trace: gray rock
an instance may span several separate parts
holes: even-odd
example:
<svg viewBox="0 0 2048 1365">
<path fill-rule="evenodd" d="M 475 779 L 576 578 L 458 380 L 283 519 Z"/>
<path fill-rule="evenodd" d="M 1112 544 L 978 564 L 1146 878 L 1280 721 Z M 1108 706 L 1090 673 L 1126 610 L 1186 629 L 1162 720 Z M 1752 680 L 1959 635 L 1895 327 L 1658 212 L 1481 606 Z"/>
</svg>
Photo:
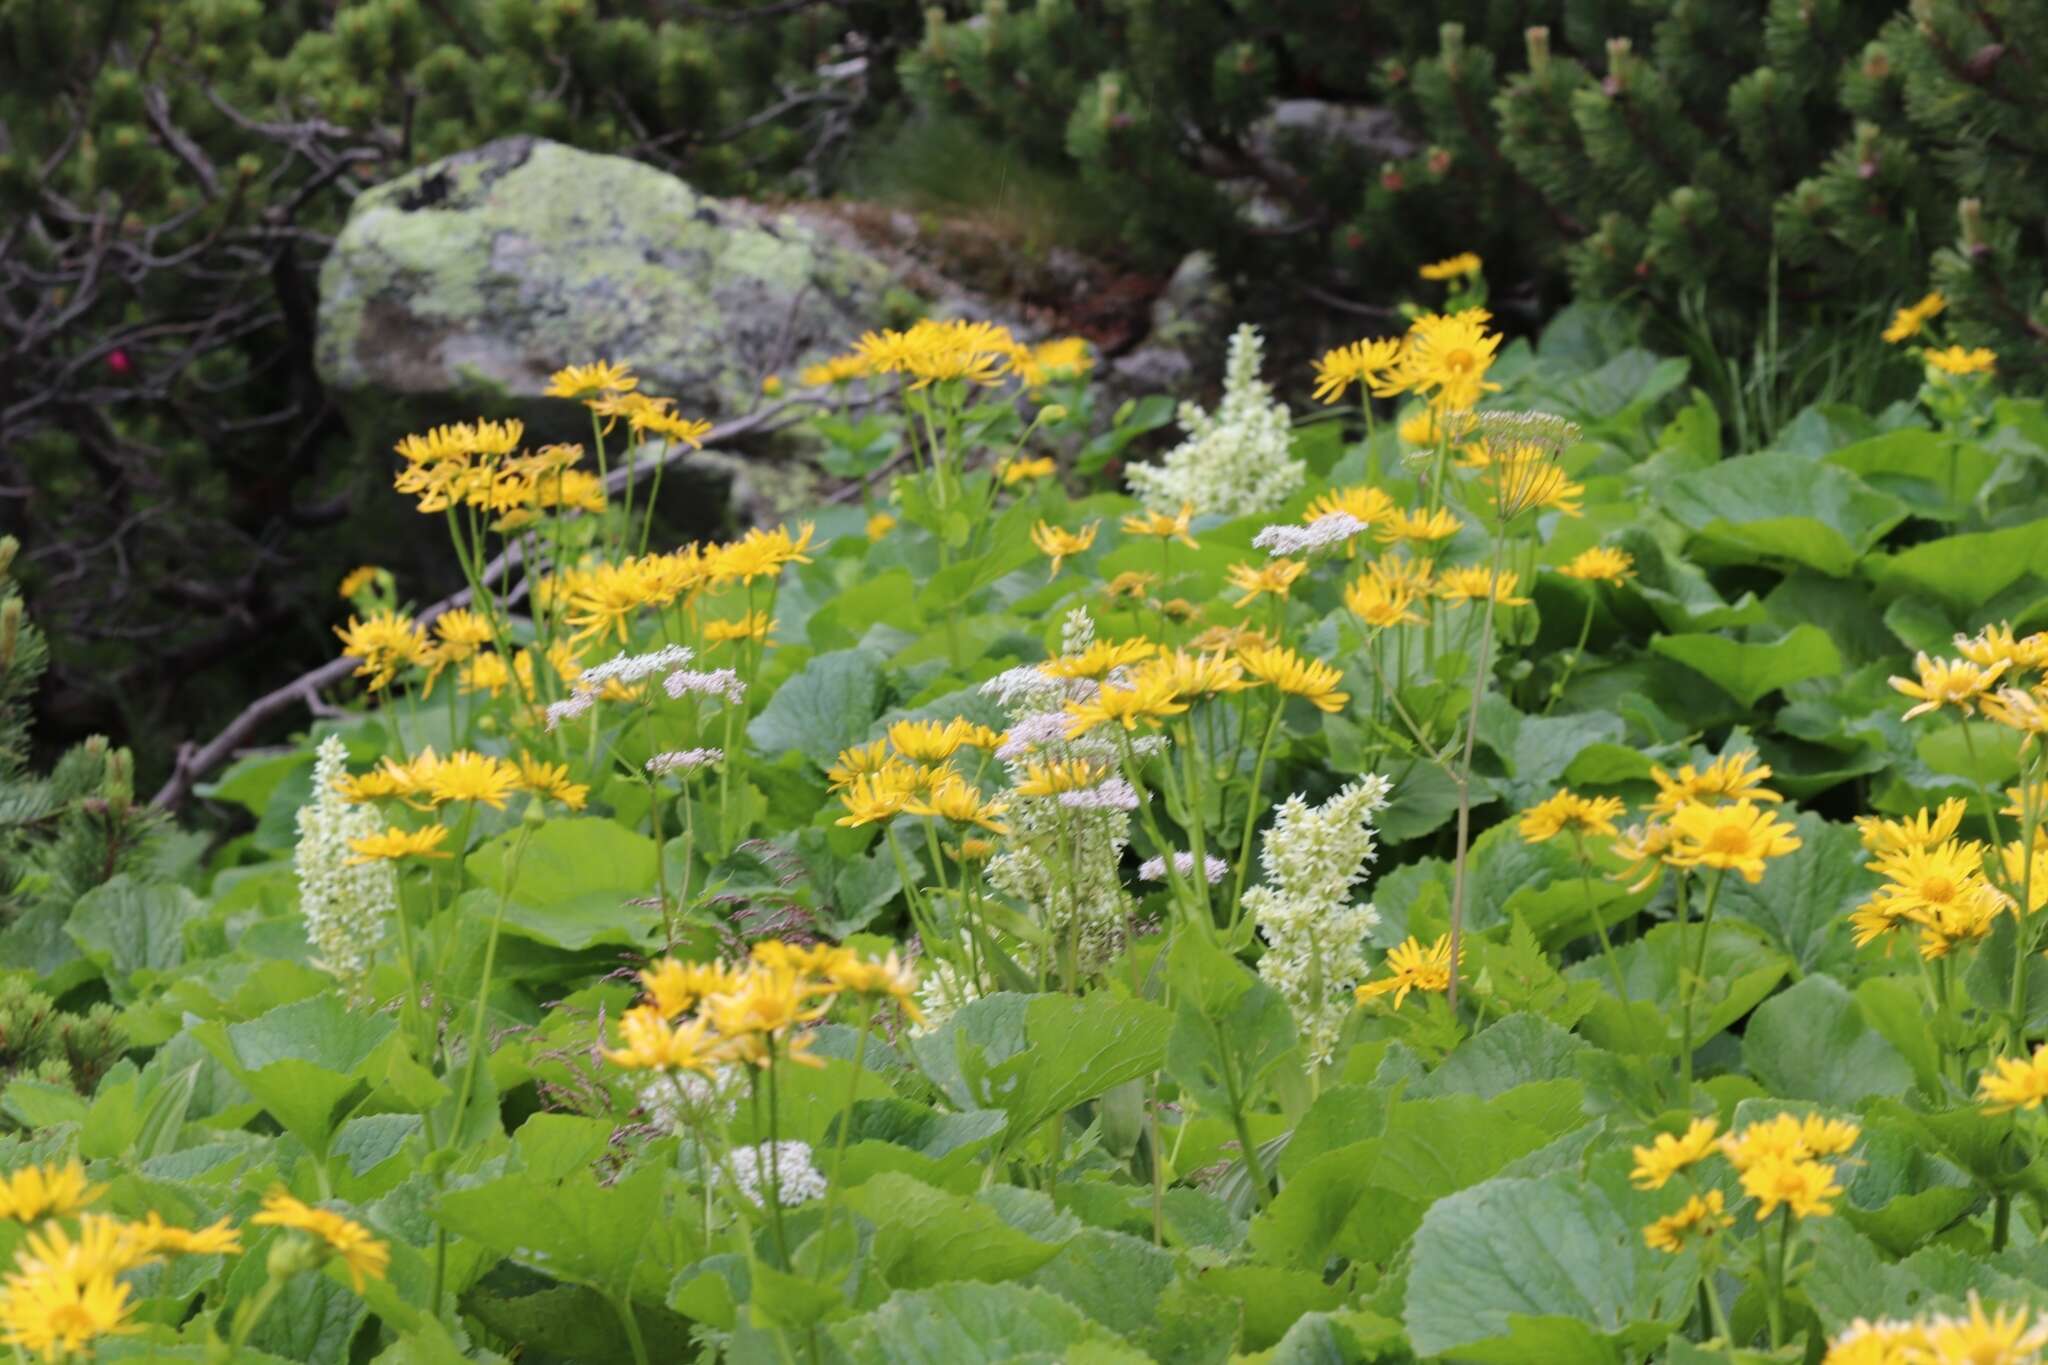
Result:
<svg viewBox="0 0 2048 1365">
<path fill-rule="evenodd" d="M 1183 258 L 1150 308 L 1150 330 L 1142 343 L 1111 363 L 1106 379 L 1118 399 L 1160 393 L 1182 399 L 1194 397 L 1220 373 L 1213 339 L 1227 328 L 1232 309 L 1231 293 L 1208 253 L 1196 250 Z"/>
<path fill-rule="evenodd" d="M 648 392 L 673 397 L 684 414 L 719 419 L 755 405 L 762 377 L 844 348 L 865 329 L 896 322 L 910 300 L 895 295 L 890 267 L 781 213 L 700 194 L 666 172 L 632 161 L 520 136 L 441 160 L 360 196 L 321 273 L 316 364 L 328 388 L 355 412 L 379 412 L 394 400 L 409 423 L 480 408 L 546 409 L 537 401 L 551 372 L 566 364 L 603 358 L 632 363 Z"/>
</svg>

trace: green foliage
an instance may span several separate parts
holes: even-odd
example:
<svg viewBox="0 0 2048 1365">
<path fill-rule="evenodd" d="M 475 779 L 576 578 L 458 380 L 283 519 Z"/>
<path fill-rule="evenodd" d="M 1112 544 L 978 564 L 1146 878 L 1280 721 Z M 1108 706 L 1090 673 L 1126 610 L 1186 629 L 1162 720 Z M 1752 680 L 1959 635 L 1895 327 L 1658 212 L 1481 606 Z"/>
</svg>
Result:
<svg viewBox="0 0 2048 1365">
<path fill-rule="evenodd" d="M 127 1037 L 117 1012 L 109 1005 L 99 1003 L 80 1015 L 59 1010 L 50 998 L 17 978 L 0 978 L 0 1087 L 21 1079 L 45 1084 L 72 1087 L 88 1095 L 127 1047 Z"/>
<path fill-rule="evenodd" d="M 2031 5 L 1984 8 L 1947 0 L 1902 7 L 1890 0 L 1679 0 L 1668 4 L 1222 5 L 1199 8 L 1140 0 L 1097 6 L 1029 0 L 959 19 L 934 10 L 922 45 L 903 62 L 904 84 L 924 106 L 970 115 L 1048 163 L 1068 162 L 1100 190 L 1120 189 L 1127 240 L 1166 253 L 1208 247 L 1248 280 L 1299 272 L 1332 288 L 1362 294 L 1461 249 L 1482 252 L 1494 281 L 1513 281 L 1549 298 L 1566 279 L 1581 298 L 1640 299 L 1686 340 L 1723 410 L 1768 435 L 1802 402 L 1828 392 L 1882 392 L 1874 333 L 1886 314 L 1932 287 L 1945 291 L 1964 337 L 2022 366 L 2048 357 L 2048 244 L 2039 178 L 2026 171 L 2047 149 L 2025 75 L 2048 54 L 2048 17 Z"/>
<path fill-rule="evenodd" d="M 62 754 L 46 776 L 30 768 L 31 701 L 48 665 L 48 648 L 11 573 L 20 546 L 12 536 L 0 538 L 0 932 L 27 928 L 24 920 L 59 925 L 72 905 L 97 887 L 150 870 L 162 818 L 135 800 L 133 755 L 96 735 Z"/>
<path fill-rule="evenodd" d="M 820 508 L 815 535 L 770 572 L 624 619 L 629 654 L 680 638 L 745 685 L 662 686 L 674 658 L 568 718 L 454 678 L 325 720 L 355 776 L 451 742 L 522 775 L 505 799 L 434 800 L 433 785 L 377 800 L 378 823 L 445 830 L 440 846 L 399 860 L 356 1000 L 313 961 L 294 850 L 294 815 L 314 798 L 305 752 L 250 754 L 212 789 L 259 820 L 183 881 L 123 871 L 68 899 L 38 895 L 0 936 L 16 972 L 0 979 L 0 1171 L 78 1157 L 103 1214 L 237 1228 L 242 1249 L 124 1269 L 136 1330 L 96 1343 L 105 1358 L 633 1364 L 673 1359 L 1481 1362 L 1818 1360 L 1858 1317 L 2048 1307 L 2039 1111 L 1993 1112 L 1979 1088 L 2048 1036 L 2042 917 L 1996 913 L 1986 934 L 1922 959 L 1901 928 L 1859 947 L 1851 919 L 1883 880 L 1852 816 L 1916 813 L 1959 795 L 1958 838 L 2019 837 L 1995 787 L 2048 764 L 1984 708 L 1904 722 L 1914 650 L 1997 620 L 2048 628 L 2042 401 L 1985 399 L 1982 425 L 1809 410 L 1767 452 L 1729 451 L 1685 368 L 1628 345 L 1611 311 L 1581 310 L 1499 362 L 1500 403 L 1569 407 L 1590 431 L 1557 457 L 1584 495 L 1513 542 L 1517 604 L 1499 606 L 1480 673 L 1472 605 L 1436 602 L 1397 646 L 1362 635 L 1344 595 L 1371 549 L 1327 546 L 1280 597 L 1238 606 L 1226 569 L 1259 564 L 1261 518 L 1193 518 L 1186 543 L 1120 530 L 1133 502 L 1046 484 L 1001 489 L 980 459 L 956 458 L 873 537 L 863 508 Z M 1334 711 L 1252 690 L 1199 696 L 1110 752 L 1142 802 L 1104 863 L 1112 925 L 1087 963 L 1060 951 L 1067 926 L 999 858 L 1077 859 L 1071 826 L 1038 825 L 994 731 L 1024 725 L 993 693 L 1051 682 L 1025 666 L 1078 652 L 1080 606 L 1104 646 L 1260 625 L 1342 675 Z M 1356 829 L 1301 836 L 1296 822 L 1363 773 L 1393 775 L 1355 908 L 1328 1062 L 1308 1058 L 1278 912 L 1246 908 L 1228 874 L 1202 891 L 1140 875 L 1142 861 L 1184 848 L 1264 850 L 1246 878 L 1310 889 Z M 1754 869 L 1665 866 L 1598 830 L 1542 840 L 1519 819 L 1562 788 L 1615 801 L 1617 826 L 1666 820 L 1670 783 L 1748 752 L 1771 765 L 1762 804 L 1799 842 Z M 1718 1136 L 1781 1119 L 1852 1137 L 1823 1156 L 1830 1206 L 1765 1215 L 1757 1186 L 1711 1143 L 1662 1179 L 1644 1155 L 1704 1123 Z M 1275 520 L 1368 482 L 1405 508 L 1424 495 L 1399 433 L 1324 423 L 1294 443 L 1329 463 Z M 845 749 L 958 745 L 912 774 L 919 799 L 972 785 L 975 816 L 873 810 L 828 770 L 872 762 Z M 317 1241 L 254 1218 L 278 1187 L 355 1225 L 389 1254 L 360 1284 Z M 1415 966 L 1464 896 L 1459 993 Z M 1005 399 L 943 412 L 1007 452 L 1024 424 Z M 1463 509 L 1438 571 L 1469 567 L 1491 550 L 1484 515 Z M 769 643 L 705 638 L 740 603 L 777 621 Z M 1033 524 L 1099 533 L 1049 576 Z M 1635 556 L 1618 583 L 1562 572 L 1592 546 Z M 1649 1237 L 1698 1198 L 1732 1220 Z M 1469 782 L 1430 756 L 1470 738 Z M 690 969 L 755 955 L 740 985 Z M 1105 591 L 1123 573 L 1160 574 L 1136 594 Z M 684 747 L 717 740 L 723 758 L 683 763 Z M 1403 973 L 1408 994 L 1354 994 Z"/>
</svg>

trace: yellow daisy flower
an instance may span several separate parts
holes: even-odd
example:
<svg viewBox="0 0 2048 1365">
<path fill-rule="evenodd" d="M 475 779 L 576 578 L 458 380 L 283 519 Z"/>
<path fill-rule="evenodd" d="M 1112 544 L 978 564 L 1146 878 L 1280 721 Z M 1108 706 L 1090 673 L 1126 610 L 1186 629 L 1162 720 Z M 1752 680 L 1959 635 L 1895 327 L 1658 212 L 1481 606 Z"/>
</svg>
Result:
<svg viewBox="0 0 2048 1365">
<path fill-rule="evenodd" d="M 343 1263 L 356 1290 L 361 1293 L 367 1279 L 385 1279 L 390 1260 L 388 1244 L 373 1237 L 366 1227 L 340 1214 L 307 1205 L 279 1187 L 267 1193 L 261 1211 L 250 1219 L 252 1224 L 288 1228 L 309 1234 L 327 1253 Z"/>
<path fill-rule="evenodd" d="M 448 830 L 444 825 L 434 824 L 410 832 L 394 825 L 381 834 L 352 838 L 348 843 L 354 854 L 348 861 L 351 866 L 380 861 L 394 861 L 408 857 L 446 858 L 453 855 L 437 848 L 447 838 Z"/>
</svg>

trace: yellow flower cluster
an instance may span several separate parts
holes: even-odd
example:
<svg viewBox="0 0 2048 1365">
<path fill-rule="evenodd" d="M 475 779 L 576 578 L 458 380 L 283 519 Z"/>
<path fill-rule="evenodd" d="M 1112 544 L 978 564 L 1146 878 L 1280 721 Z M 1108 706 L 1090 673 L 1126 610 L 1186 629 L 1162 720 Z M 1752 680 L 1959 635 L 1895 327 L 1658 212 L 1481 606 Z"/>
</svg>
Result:
<svg viewBox="0 0 2048 1365">
<path fill-rule="evenodd" d="M 924 319 L 901 331 L 884 330 L 863 334 L 852 352 L 804 368 L 799 377 L 806 386 L 824 387 L 875 376 L 897 374 L 909 376 L 913 390 L 953 379 L 979 385 L 993 385 L 1012 375 L 1027 387 L 1038 388 L 1053 379 L 1084 375 L 1094 364 L 1087 342 L 1078 337 L 1064 337 L 1033 345 L 1021 344 L 1006 327 L 986 321 Z"/>
<path fill-rule="evenodd" d="M 1415 319 L 1404 338 L 1360 341 L 1328 351 L 1317 364 L 1314 396 L 1326 403 L 1336 403 L 1353 384 L 1359 384 L 1379 398 L 1411 393 L 1427 398 L 1433 410 L 1446 413 L 1471 409 L 1483 394 L 1500 387 L 1484 379 L 1503 338 L 1486 327 L 1492 315 L 1476 307 L 1447 315 L 1425 314 Z M 1454 274 L 1466 274 L 1460 257 L 1440 264 Z"/>
<path fill-rule="evenodd" d="M 154 1211 L 134 1222 L 87 1211 L 104 1189 L 88 1183 L 83 1167 L 75 1160 L 62 1165 L 27 1166 L 0 1178 L 0 1217 L 27 1227 L 0 1289 L 0 1339 L 20 1350 L 53 1359 L 88 1354 L 98 1338 L 134 1332 L 132 1292 L 122 1275 L 171 1255 L 235 1255 L 242 1251 L 239 1232 L 225 1219 L 195 1230 L 167 1224 Z M 260 1224 L 279 1220 L 266 1216 L 274 1209 L 308 1221 L 299 1223 L 320 1238 L 325 1251 L 345 1262 L 360 1291 L 364 1274 L 384 1278 L 389 1248 L 352 1221 L 333 1213 L 312 1209 L 277 1191 L 252 1221 Z"/>
<path fill-rule="evenodd" d="M 1966 716 L 1982 711 L 1985 717 L 2032 737 L 2048 729 L 2048 630 L 2017 637 L 2009 625 L 1987 626 L 1975 635 L 1957 635 L 1955 658 L 1935 659 L 1923 651 L 1913 658 L 1914 678 L 1892 678 L 1892 688 L 1915 701 L 1902 718 L 1908 720 L 1948 706 Z"/>
<path fill-rule="evenodd" d="M 1561 575 L 1582 581 L 1605 583 L 1619 585 L 1634 576 L 1634 558 L 1629 552 L 1613 548 L 1596 546 L 1583 551 L 1557 570 Z"/>
<path fill-rule="evenodd" d="M 1213 640 L 1220 648 L 1210 649 L 1198 638 L 1195 651 L 1164 651 L 1154 645 L 1142 662 L 1126 669 L 1122 680 L 1108 679 L 1091 699 L 1069 701 L 1065 707 L 1067 739 L 1076 739 L 1102 726 L 1119 727 L 1127 732 L 1186 712 L 1191 702 L 1206 697 L 1241 692 L 1263 684 L 1286 696 L 1299 697 L 1325 713 L 1339 712 L 1350 697 L 1340 689 L 1342 670 L 1254 636 L 1231 644 Z M 1059 676 L 1076 663 L 1071 658 L 1045 666 L 1047 672 Z M 1133 644 L 1109 647 L 1133 653 Z M 1090 652 L 1106 649 L 1098 643 Z"/>
<path fill-rule="evenodd" d="M 756 945 L 745 962 L 689 963 L 666 957 L 639 974 L 645 998 L 619 1019 L 620 1046 L 604 1050 L 607 1060 L 623 1069 L 710 1072 L 733 1062 L 765 1068 L 778 1059 L 817 1068 L 824 1064 L 809 1051 L 814 1038 L 807 1026 L 824 1017 L 835 997 L 848 996 L 895 1004 L 913 1021 L 923 1020 L 916 999 L 916 974 L 892 952 L 882 960 L 864 959 L 846 947 L 824 944 L 806 947 L 771 940 Z"/>
<path fill-rule="evenodd" d="M 1888 845 L 1869 865 L 1886 881 L 1849 917 L 1857 946 L 1865 946 L 1908 924 L 1918 930 L 1920 955 L 1928 961 L 1945 957 L 1959 944 L 1988 938 L 1997 916 L 2014 904 L 1986 875 L 1987 859 L 1995 856 L 1980 841 L 1951 839 L 1960 811 L 1932 816 L 1924 809 L 1909 823 L 1880 823 L 1878 837 Z"/>
<path fill-rule="evenodd" d="M 1477 253 L 1466 251 L 1419 268 L 1418 277 L 1426 281 L 1441 282 L 1476 275 L 1482 271 L 1482 259 Z"/>
<path fill-rule="evenodd" d="M 1560 789 L 1555 795 L 1524 812 L 1519 820 L 1518 832 L 1524 841 L 1531 844 L 1546 842 L 1569 830 L 1579 837 L 1590 836 L 1614 837 L 1618 833 L 1614 821 L 1623 814 L 1625 806 L 1618 797 L 1581 797 L 1567 789 Z"/>
<path fill-rule="evenodd" d="M 1859 1317 L 1830 1341 L 1821 1365 L 2035 1365 L 2048 1341 L 2048 1319 L 2031 1324 L 2029 1309 L 1997 1310 L 1987 1315 L 1975 1289 L 1969 1291 L 1966 1315 L 1927 1314 L 1910 1320 L 1883 1319 L 1873 1322 Z"/>
<path fill-rule="evenodd" d="M 1662 1189 L 1672 1178 L 1714 1155 L 1723 1156 L 1737 1172 L 1744 1193 L 1756 1201 L 1755 1218 L 1760 1224 L 1783 1207 L 1795 1218 L 1826 1216 L 1843 1192 L 1829 1159 L 1846 1155 L 1860 1138 L 1860 1127 L 1845 1120 L 1783 1114 L 1717 1138 L 1718 1124 L 1713 1118 L 1694 1118 L 1682 1135 L 1659 1134 L 1650 1145 L 1633 1147 L 1632 1183 L 1642 1190 Z M 1718 1190 L 1692 1196 L 1678 1212 L 1653 1221 L 1643 1231 L 1647 1246 L 1676 1254 L 1690 1237 L 1709 1237 L 1734 1223 Z"/>
<path fill-rule="evenodd" d="M 1757 763 L 1754 751 L 1741 751 L 1716 760 L 1702 768 L 1686 763 L 1674 774 L 1657 765 L 1650 772 L 1659 791 L 1650 808 L 1650 819 L 1615 836 L 1614 849 L 1628 865 L 1616 875 L 1638 891 L 1650 885 L 1665 867 L 1738 872 L 1748 883 L 1760 882 L 1770 860 L 1787 855 L 1802 846 L 1791 825 L 1762 807 L 1783 802 L 1782 795 L 1762 785 L 1771 775 L 1770 767 Z M 1532 828 L 1539 832 L 1565 809 L 1555 805 L 1565 792 L 1525 814 L 1525 839 Z M 1607 833 L 1582 824 L 1586 832 Z M 1603 804 L 1602 813 L 1619 814 Z M 1526 822 L 1543 811 L 1532 826 Z"/>
<path fill-rule="evenodd" d="M 952 766 L 951 759 L 964 748 L 992 751 L 1003 737 L 987 727 L 956 717 L 948 721 L 900 721 L 889 726 L 884 739 L 842 751 L 826 776 L 847 811 L 836 823 L 847 828 L 888 821 L 900 815 L 928 816 L 1006 834 L 1001 818 L 1008 808 L 1005 799 L 985 797 L 977 783 Z"/>
<path fill-rule="evenodd" d="M 1354 992 L 1359 1005 L 1390 992 L 1394 995 L 1393 1008 L 1399 1009 L 1411 991 L 1442 993 L 1448 990 L 1453 966 L 1449 936 L 1445 933 L 1425 949 L 1413 935 L 1388 952 L 1386 959 L 1389 976 L 1359 985 Z"/>
<path fill-rule="evenodd" d="M 1964 376 L 1995 373 L 1997 354 L 1986 347 L 1966 348 L 1959 345 L 1952 345 L 1944 348 L 1932 349 L 1925 353 L 1924 359 L 1932 369 L 1951 376 Z"/>
<path fill-rule="evenodd" d="M 603 512 L 606 503 L 602 482 L 593 474 L 575 468 L 584 453 L 578 444 L 552 444 L 519 454 L 525 427 L 517 419 L 499 422 L 485 420 L 441 426 L 401 439 L 394 448 L 405 463 L 394 479 L 394 490 L 416 498 L 420 513 L 442 513 L 461 505 L 493 515 L 492 529 L 508 531 L 529 523 L 543 511 L 563 509 Z"/>
<path fill-rule="evenodd" d="M 2036 1110 L 2048 1101 L 2048 1042 L 2036 1047 L 2031 1058 L 2010 1057 L 1998 1059 L 1979 1078 L 1979 1098 L 1989 1113 L 2005 1113 L 2017 1109 Z"/>
<path fill-rule="evenodd" d="M 1928 320 L 1944 311 L 1946 304 L 1945 296 L 1938 292 L 1930 292 L 1915 303 L 1896 311 L 1891 322 L 1883 331 L 1882 338 L 1886 343 L 1897 344 L 1920 334 Z"/>
<path fill-rule="evenodd" d="M 702 594 L 773 576 L 790 563 L 810 564 L 816 525 L 805 521 L 793 535 L 787 526 L 752 529 L 738 539 L 724 544 L 689 544 L 669 552 L 628 557 L 618 562 L 584 563 L 543 580 L 535 591 L 542 606 L 562 609 L 564 619 L 577 629 L 577 640 L 615 636 L 622 645 L 629 639 L 631 622 L 641 611 L 663 611 L 680 603 L 690 605 Z"/>
<path fill-rule="evenodd" d="M 502 810 L 513 795 L 521 791 L 557 801 L 572 810 L 582 810 L 587 800 L 589 786 L 572 782 L 566 764 L 545 762 L 525 753 L 515 762 L 464 749 L 442 758 L 430 745 L 402 763 L 388 757 L 366 772 L 348 776 L 335 785 L 340 794 L 352 803 L 394 798 L 417 810 L 430 810 L 452 802 L 472 801 Z M 406 856 L 404 852 L 369 854 L 375 857 Z"/>
</svg>

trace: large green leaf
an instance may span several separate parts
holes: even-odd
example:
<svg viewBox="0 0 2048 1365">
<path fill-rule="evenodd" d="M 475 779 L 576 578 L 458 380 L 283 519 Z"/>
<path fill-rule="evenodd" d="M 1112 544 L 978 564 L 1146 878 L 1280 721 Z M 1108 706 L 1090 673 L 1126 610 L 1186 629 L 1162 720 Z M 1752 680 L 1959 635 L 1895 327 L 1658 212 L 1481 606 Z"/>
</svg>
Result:
<svg viewBox="0 0 2048 1365">
<path fill-rule="evenodd" d="M 1415 1237 L 1404 1320 L 1418 1355 L 1456 1352 L 1465 1359 L 1476 1344 L 1520 1337 L 1515 1319 L 1568 1319 L 1591 1329 L 1594 1336 L 1622 1339 L 1640 1347 L 1654 1345 L 1691 1311 L 1695 1269 L 1690 1257 L 1671 1257 L 1645 1247 L 1638 1226 L 1574 1171 L 1536 1179 L 1501 1177 L 1451 1195 L 1431 1207 Z M 1558 1338 L 1548 1330 L 1528 1339 L 1528 1349 L 1486 1353 L 1486 1359 L 1538 1363 L 1586 1355 L 1556 1356 Z M 1567 1338 L 1583 1343 L 1585 1336 L 1563 1329 Z"/>
<path fill-rule="evenodd" d="M 670 1199 L 661 1167 L 640 1165 L 615 1181 L 605 1184 L 586 1163 L 562 1174 L 530 1169 L 511 1172 L 477 1186 L 447 1191 L 433 1202 L 433 1218 L 451 1232 L 562 1281 L 582 1284 L 612 1296 L 629 1294 L 651 1304 L 663 1303 L 677 1269 L 703 1253 L 693 1213 L 702 1203 L 694 1195 Z"/>
<path fill-rule="evenodd" d="M 853 1365 L 955 1365 L 967 1361 L 1001 1361 L 1032 1365 L 1078 1362 L 1082 1365 L 1134 1365 L 1148 1358 L 1051 1292 L 1017 1285 L 957 1283 L 924 1290 L 900 1291 L 869 1313 L 832 1324 L 827 1330 L 841 1357 Z"/>
<path fill-rule="evenodd" d="M 1023 995 L 999 993 L 968 1004 L 937 1029 L 911 1042 L 926 1069 L 962 1108 L 1000 1109 L 1010 1116 L 1012 1135 L 1026 1133 L 1049 1118 L 1116 1085 L 1158 1069 L 1163 1064 L 1171 1016 L 1157 1005 L 1099 995 L 1079 999 L 1061 994 Z"/>
<path fill-rule="evenodd" d="M 998 1281 L 1019 1278 L 1039 1268 L 1058 1255 L 1063 1240 L 1043 1240 L 1012 1227 L 988 1203 L 941 1191 L 905 1174 L 883 1173 L 847 1194 L 847 1204 L 874 1225 L 874 1235 L 867 1256 L 888 1284 L 903 1288 L 920 1288 L 956 1280 Z"/>
<path fill-rule="evenodd" d="M 1706 561 L 1723 563 L 1792 562 L 1835 577 L 1845 577 L 1886 532 L 1906 518 L 1911 508 L 1896 497 L 1874 490 L 1854 475 L 1834 466 L 1791 454 L 1769 453 L 1727 459 L 1706 470 L 1672 479 L 1658 491 L 1665 511 L 1695 534 L 1695 552 Z"/>
<path fill-rule="evenodd" d="M 1250 1240 L 1264 1258 L 1277 1263 L 1319 1268 L 1333 1253 L 1375 1263 L 1393 1255 L 1433 1201 L 1499 1174 L 1509 1163 L 1531 1154 L 1580 1123 L 1580 1089 L 1573 1081 L 1530 1085 L 1485 1101 L 1464 1093 L 1403 1102 L 1393 1108 L 1380 1135 L 1327 1151 L 1293 1173 L 1274 1202 L 1253 1221 Z"/>
<path fill-rule="evenodd" d="M 1167 1071 L 1189 1097 L 1210 1113 L 1227 1117 L 1237 1108 L 1253 1106 L 1269 1072 L 1296 1047 L 1296 1032 L 1291 1010 L 1276 990 L 1226 952 L 1194 934 L 1186 934 L 1173 947 L 1168 971 L 1178 999 L 1165 1059 Z"/>
<path fill-rule="evenodd" d="M 492 839 L 468 855 L 467 870 L 485 889 L 465 895 L 463 913 L 488 918 L 510 882 L 505 930 L 556 947 L 577 950 L 599 943 L 642 944 L 659 921 L 658 911 L 628 903 L 653 896 L 657 883 L 657 849 L 652 840 L 609 819 L 579 817 L 550 820 L 532 832 L 515 864 L 513 854 L 524 832 L 515 829 Z"/>
<path fill-rule="evenodd" d="M 1976 494 L 1998 469 L 1999 459 L 1979 445 L 1922 428 L 1903 428 L 1839 447 L 1823 457 L 1827 463 L 1855 473 L 1873 488 L 1910 502 L 1919 517 L 1953 520 L 1967 514 Z"/>
<path fill-rule="evenodd" d="M 1027 1283 L 1059 1295 L 1111 1330 L 1136 1336 L 1152 1323 L 1158 1298 L 1175 1276 L 1177 1263 L 1175 1255 L 1133 1235 L 1089 1227 L 1067 1240 L 1055 1256 L 1030 1275 Z"/>
<path fill-rule="evenodd" d="M 1917 593 L 1935 598 L 1966 614 L 2027 575 L 2048 576 L 2048 518 L 2004 529 L 1951 536 L 1928 541 L 1896 553 L 1873 557 L 1864 564 L 1864 572 L 1887 597 Z"/>
<path fill-rule="evenodd" d="M 1828 634 L 1816 625 L 1799 625 L 1769 644 L 1740 642 L 1718 635 L 1701 633 L 1652 637 L 1650 648 L 1703 675 L 1748 707 L 1756 705 L 1764 696 L 1796 682 L 1838 674 L 1842 668 L 1842 658 Z"/>
<path fill-rule="evenodd" d="M 748 736 L 759 750 L 773 758 L 791 750 L 801 753 L 821 767 L 828 765 L 840 750 L 860 740 L 884 708 L 884 682 L 880 657 L 867 649 L 853 648 L 821 654 L 808 661 L 800 672 L 783 683 L 748 726 Z"/>
<path fill-rule="evenodd" d="M 380 1074 L 380 1062 L 395 1033 L 396 1021 L 382 1013 L 350 1010 L 337 994 L 324 994 L 275 1008 L 257 1019 L 227 1026 L 213 1020 L 193 1027 L 192 1033 L 279 1123 L 316 1153 L 323 1152 L 346 1102 L 366 1094 Z"/>
<path fill-rule="evenodd" d="M 1780 1096 L 1846 1106 L 1868 1097 L 1899 1095 L 1913 1084 L 1913 1069 L 1891 1044 L 1869 1027 L 1855 998 L 1834 978 L 1817 973 L 1759 1006 L 1746 1027 L 1743 1044 L 1744 1061 L 1758 1081 Z"/>
<path fill-rule="evenodd" d="M 1488 1099 L 1532 1082 L 1571 1079 L 1577 1075 L 1577 1056 L 1588 1044 L 1540 1016 L 1519 1012 L 1496 1021 L 1457 1047 L 1436 1070 L 1406 1092 L 1413 1099 L 1461 1093 Z"/>
<path fill-rule="evenodd" d="M 66 923 L 66 932 L 105 977 L 116 1001 L 131 1001 L 135 994 L 131 976 L 140 971 L 159 971 L 178 966 L 186 959 L 185 926 L 204 917 L 205 907 L 190 890 L 172 883 L 137 883 L 123 873 L 94 888 L 76 902 Z"/>
</svg>

